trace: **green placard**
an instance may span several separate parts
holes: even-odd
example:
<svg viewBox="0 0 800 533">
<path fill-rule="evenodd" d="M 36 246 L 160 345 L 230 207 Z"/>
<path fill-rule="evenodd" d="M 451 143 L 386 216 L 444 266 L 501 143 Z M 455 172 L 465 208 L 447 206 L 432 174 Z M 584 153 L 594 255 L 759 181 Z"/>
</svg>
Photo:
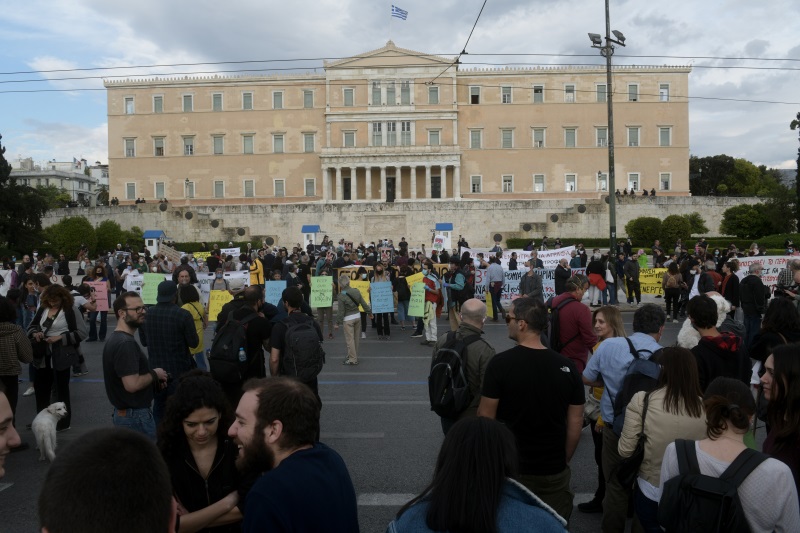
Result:
<svg viewBox="0 0 800 533">
<path fill-rule="evenodd" d="M 425 308 L 425 283 L 415 283 L 411 288 L 411 295 L 409 303 L 409 315 L 415 317 L 423 317 Z"/>
<path fill-rule="evenodd" d="M 158 286 L 165 278 L 164 274 L 154 273 L 145 273 L 143 276 L 143 282 L 141 294 L 143 303 L 147 305 L 153 305 L 157 304 Z"/>
<path fill-rule="evenodd" d="M 332 276 L 318 276 L 311 278 L 310 306 L 313 308 L 326 307 L 332 307 L 333 289 L 333 280 Z"/>
</svg>

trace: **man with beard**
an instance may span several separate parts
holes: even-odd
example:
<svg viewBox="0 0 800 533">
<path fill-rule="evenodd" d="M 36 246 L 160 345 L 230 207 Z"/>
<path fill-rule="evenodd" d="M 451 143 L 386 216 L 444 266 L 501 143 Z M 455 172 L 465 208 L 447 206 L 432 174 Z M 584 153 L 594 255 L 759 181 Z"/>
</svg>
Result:
<svg viewBox="0 0 800 533">
<path fill-rule="evenodd" d="M 113 307 L 118 322 L 115 331 L 107 338 L 103 352 L 103 369 L 106 392 L 109 399 L 114 408 L 112 418 L 114 425 L 131 429 L 142 433 L 156 441 L 156 429 L 151 406 L 155 391 L 166 387 L 168 375 L 162 368 L 150 369 L 148 359 L 134 337 L 136 331 L 145 321 L 145 308 L 142 300 L 136 292 L 126 292 L 115 300 Z"/>
<path fill-rule="evenodd" d="M 263 472 L 248 493 L 244 507 L 243 532 L 280 531 L 335 531 L 345 533 L 359 531 L 355 491 L 345 463 L 338 453 L 319 442 L 314 442 L 319 430 L 320 403 L 309 387 L 287 376 L 247 381 L 244 386 L 244 393 L 236 409 L 235 419 L 227 433 L 239 447 L 238 468 L 245 472 Z"/>
</svg>

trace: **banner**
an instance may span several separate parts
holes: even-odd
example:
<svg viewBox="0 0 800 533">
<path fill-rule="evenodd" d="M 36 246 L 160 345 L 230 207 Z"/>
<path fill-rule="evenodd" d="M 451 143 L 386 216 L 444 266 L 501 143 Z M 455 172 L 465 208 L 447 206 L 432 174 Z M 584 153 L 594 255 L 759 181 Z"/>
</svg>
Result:
<svg viewBox="0 0 800 533">
<path fill-rule="evenodd" d="M 0 284 L 0 293 L 4 298 L 6 295 L 8 290 L 12 288 L 11 270 L 0 270 L 0 277 L 2 277 L 2 284 Z"/>
<path fill-rule="evenodd" d="M 212 253 L 208 251 L 204 251 L 202 252 L 192 252 L 191 255 L 196 259 L 202 259 L 205 261 L 211 254 Z"/>
<path fill-rule="evenodd" d="M 370 303 L 370 292 L 369 294 L 370 283 L 367 281 L 362 281 L 351 281 L 350 284 L 351 287 L 357 289 L 361 294 L 365 302 Z M 359 311 L 364 312 L 363 306 L 359 306 Z"/>
<path fill-rule="evenodd" d="M 266 302 L 277 306 L 282 297 L 282 292 L 286 289 L 287 285 L 285 280 L 268 280 L 265 284 L 265 300 Z M 313 295 L 313 288 L 312 293 Z"/>
<path fill-rule="evenodd" d="M 501 302 L 506 303 L 520 296 L 519 289 L 520 282 L 523 276 L 527 275 L 528 269 L 514 271 L 504 271 L 504 283 L 501 295 Z M 555 269 L 536 269 L 536 273 L 542 277 L 543 291 L 543 296 L 545 301 L 555 296 Z M 484 268 L 475 270 L 475 298 L 486 301 L 488 293 L 487 272 Z M 581 274 L 585 275 L 585 268 L 573 268 L 570 275 Z"/>
<path fill-rule="evenodd" d="M 164 274 L 154 273 L 147 273 L 142 276 L 138 276 L 143 278 L 142 283 L 140 286 L 142 299 L 145 305 L 155 305 L 157 301 L 158 286 L 164 279 Z M 130 274 L 127 278 L 131 278 Z"/>
<path fill-rule="evenodd" d="M 97 311 L 109 311 L 108 294 L 108 283 L 103 281 L 93 281 L 87 283 L 95 294 L 97 307 Z"/>
<path fill-rule="evenodd" d="M 545 269 L 555 269 L 561 258 L 571 259 L 571 252 L 576 249 L 574 245 L 567 247 L 563 247 L 555 250 L 537 251 L 538 259 L 542 260 Z M 518 268 L 524 268 L 524 264 L 531 256 L 532 252 L 523 250 L 505 250 L 501 259 L 501 264 L 504 269 L 508 269 L 508 263 L 512 253 L 516 252 L 517 258 Z M 483 253 L 486 260 L 490 255 L 495 255 L 494 252 L 490 252 L 491 248 L 462 248 L 461 252 L 468 251 L 473 259 L 476 259 L 478 253 Z M 479 266 L 476 261 L 476 268 Z"/>
<path fill-rule="evenodd" d="M 371 284 L 371 306 L 373 313 L 394 313 L 394 303 L 391 282 L 385 281 L 387 282 L 377 282 Z"/>
<path fill-rule="evenodd" d="M 433 245 L 433 249 L 439 252 L 446 250 L 450 250 L 451 246 L 451 242 L 450 237 L 443 234 L 436 234 L 434 238 Z"/>
<path fill-rule="evenodd" d="M 123 283 L 123 289 L 126 291 L 131 291 L 141 293 L 143 281 L 144 281 L 143 274 L 139 273 L 140 272 L 134 270 L 125 276 Z M 159 282 L 164 280 L 164 274 L 156 274 L 161 278 Z M 168 278 L 171 279 L 171 276 Z"/>
<path fill-rule="evenodd" d="M 414 317 L 424 317 L 425 295 L 425 285 L 421 283 L 416 283 L 411 288 L 411 295 L 409 303 L 409 308 L 408 315 Z"/>
<path fill-rule="evenodd" d="M 233 299 L 233 297 L 228 291 L 218 290 L 214 290 L 210 292 L 208 317 L 209 321 L 217 321 L 218 316 L 222 308 L 225 304 Z"/>
<path fill-rule="evenodd" d="M 318 276 L 311 278 L 311 291 L 309 301 L 311 308 L 332 307 L 333 291 L 333 276 Z"/>
<path fill-rule="evenodd" d="M 200 293 L 200 301 L 207 310 L 212 285 L 215 278 L 214 273 L 201 273 L 196 273 L 198 281 L 197 287 Z"/>
<path fill-rule="evenodd" d="M 221 256 L 224 259 L 227 255 L 231 255 L 234 259 L 238 260 L 240 253 L 240 248 L 236 247 L 237 248 L 224 248 L 220 250 Z"/>
</svg>

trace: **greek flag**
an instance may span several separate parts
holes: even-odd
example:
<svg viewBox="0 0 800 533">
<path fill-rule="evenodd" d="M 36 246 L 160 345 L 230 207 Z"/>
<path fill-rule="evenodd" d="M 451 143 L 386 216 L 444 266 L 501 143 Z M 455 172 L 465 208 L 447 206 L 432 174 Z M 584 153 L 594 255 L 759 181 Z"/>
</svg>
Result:
<svg viewBox="0 0 800 533">
<path fill-rule="evenodd" d="M 391 16 L 397 18 L 404 20 L 408 19 L 407 18 L 408 12 L 396 6 L 392 5 L 391 8 Z"/>
</svg>

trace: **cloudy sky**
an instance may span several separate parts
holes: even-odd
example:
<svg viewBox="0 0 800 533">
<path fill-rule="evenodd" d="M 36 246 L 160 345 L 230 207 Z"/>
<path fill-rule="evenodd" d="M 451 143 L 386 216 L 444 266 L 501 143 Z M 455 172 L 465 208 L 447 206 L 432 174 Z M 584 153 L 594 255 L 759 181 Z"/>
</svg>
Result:
<svg viewBox="0 0 800 533">
<path fill-rule="evenodd" d="M 344 57 L 381 47 L 390 38 L 400 47 L 452 57 L 461 50 L 484 0 L 247 0 L 182 2 L 145 0 L 122 2 L 103 0 L 5 0 L 0 15 L 0 132 L 8 160 L 30 156 L 37 161 L 79 158 L 107 163 L 106 95 L 102 87 L 102 76 L 156 73 L 168 74 L 230 70 L 321 66 L 321 60 L 290 63 L 254 63 L 119 69 L 132 66 Z M 693 65 L 690 81 L 691 154 L 702 156 L 726 154 L 774 167 L 794 168 L 798 145 L 798 136 L 788 125 L 800 110 L 800 45 L 796 23 L 800 18 L 800 1 L 775 0 L 762 4 L 748 0 L 673 0 L 669 2 L 611 0 L 612 28 L 624 32 L 628 47 L 617 50 L 616 64 Z M 604 64 L 597 51 L 590 48 L 587 32 L 604 33 L 604 0 L 488 0 L 463 58 L 464 68 L 516 62 L 530 64 Z M 392 2 L 409 12 L 407 21 L 389 18 Z"/>
</svg>

